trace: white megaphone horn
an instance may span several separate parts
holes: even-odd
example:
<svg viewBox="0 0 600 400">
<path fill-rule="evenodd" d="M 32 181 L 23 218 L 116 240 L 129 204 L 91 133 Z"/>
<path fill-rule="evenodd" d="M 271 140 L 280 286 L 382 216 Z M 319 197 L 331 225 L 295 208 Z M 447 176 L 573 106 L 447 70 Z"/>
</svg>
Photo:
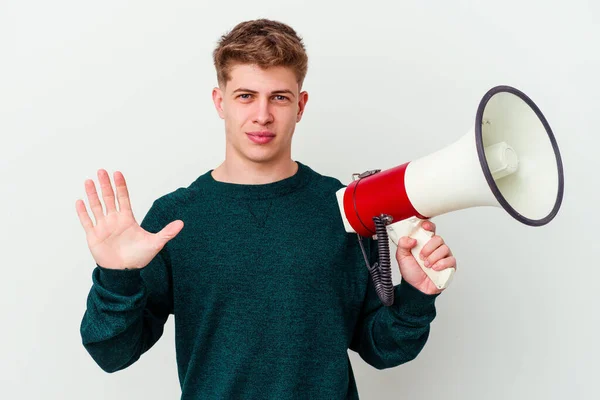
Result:
<svg viewBox="0 0 600 400">
<path fill-rule="evenodd" d="M 384 171 L 375 170 L 353 175 L 354 181 L 336 193 L 346 232 L 358 234 L 365 259 L 361 236 L 378 238 L 381 265 L 376 268 L 367 264 L 383 303 L 390 306 L 393 302 L 393 290 L 389 265 L 389 254 L 383 254 L 381 241 L 389 237 L 397 247 L 400 236 L 408 236 L 417 240 L 417 244 L 411 251 L 423 270 L 439 289 L 447 288 L 454 273 L 454 268 L 437 271 L 425 267 L 417 254 L 433 234 L 420 226 L 423 220 L 456 210 L 482 206 L 502 207 L 509 215 L 524 224 L 537 227 L 547 224 L 556 216 L 561 205 L 564 187 L 563 166 L 558 146 L 551 128 L 540 110 L 529 97 L 511 86 L 498 86 L 489 90 L 482 98 L 476 113 L 474 128 L 454 143 L 432 154 Z"/>
</svg>

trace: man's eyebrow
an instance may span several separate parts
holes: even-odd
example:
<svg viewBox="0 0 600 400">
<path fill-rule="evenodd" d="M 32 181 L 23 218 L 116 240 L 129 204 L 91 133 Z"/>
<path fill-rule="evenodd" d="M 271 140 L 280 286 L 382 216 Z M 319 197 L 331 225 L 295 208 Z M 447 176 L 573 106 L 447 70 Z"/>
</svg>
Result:
<svg viewBox="0 0 600 400">
<path fill-rule="evenodd" d="M 259 93 L 257 91 L 245 88 L 238 88 L 232 92 L 232 94 L 239 93 L 237 92 L 242 92 L 255 94 Z M 281 90 L 276 90 L 271 92 L 271 94 L 280 94 L 284 93 L 289 94 L 293 97 L 295 97 L 295 95 L 291 90 L 285 89 L 279 89 Z"/>
<path fill-rule="evenodd" d="M 259 92 L 249 89 L 243 88 L 239 88 L 235 90 L 232 93 L 242 92 L 257 93 Z"/>
<path fill-rule="evenodd" d="M 272 92 L 272 94 L 283 94 L 281 93 L 289 94 L 293 97 L 295 97 L 295 95 L 291 90 L 285 89 L 281 89 L 283 90 L 277 90 Z"/>
</svg>

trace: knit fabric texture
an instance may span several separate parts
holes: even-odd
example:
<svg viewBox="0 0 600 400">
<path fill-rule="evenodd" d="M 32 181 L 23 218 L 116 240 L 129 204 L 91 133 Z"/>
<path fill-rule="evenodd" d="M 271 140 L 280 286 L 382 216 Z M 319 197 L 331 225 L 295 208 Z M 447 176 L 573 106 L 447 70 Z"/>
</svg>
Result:
<svg viewBox="0 0 600 400">
<path fill-rule="evenodd" d="M 159 340 L 168 317 L 174 315 L 177 364 L 182 399 L 357 399 L 359 394 L 347 350 L 357 352 L 365 362 L 377 369 L 391 368 L 414 359 L 425 345 L 435 313 L 435 296 L 422 293 L 403 280 L 395 288 L 395 304 L 384 307 L 376 294 L 356 234 L 345 231 L 335 193 L 344 186 L 338 179 L 320 174 L 297 160 L 298 170 L 293 176 L 271 183 L 255 185 L 237 184 L 216 181 L 208 170 L 187 187 L 181 187 L 155 200 L 140 226 L 155 234 L 174 219 L 184 220 L 183 230 L 166 245 L 145 268 L 138 270 L 111 270 L 96 264 L 80 330 L 83 344 L 96 363 L 107 372 L 119 371 L 134 363 Z M 372 265 L 377 259 L 377 240 L 362 238 Z"/>
</svg>

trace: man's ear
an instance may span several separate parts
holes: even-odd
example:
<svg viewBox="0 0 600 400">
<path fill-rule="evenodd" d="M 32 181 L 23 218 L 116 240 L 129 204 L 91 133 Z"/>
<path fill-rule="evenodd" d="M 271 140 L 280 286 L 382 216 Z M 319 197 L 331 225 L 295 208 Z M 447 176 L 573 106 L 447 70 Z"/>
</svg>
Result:
<svg viewBox="0 0 600 400">
<path fill-rule="evenodd" d="M 297 119 L 297 123 L 300 122 L 301 118 L 302 118 L 305 107 L 308 100 L 308 94 L 305 90 L 299 94 L 298 108 Z"/>
<path fill-rule="evenodd" d="M 218 113 L 221 119 L 224 119 L 223 97 L 223 92 L 219 87 L 215 87 L 212 92 L 212 96 L 213 102 Z"/>
</svg>

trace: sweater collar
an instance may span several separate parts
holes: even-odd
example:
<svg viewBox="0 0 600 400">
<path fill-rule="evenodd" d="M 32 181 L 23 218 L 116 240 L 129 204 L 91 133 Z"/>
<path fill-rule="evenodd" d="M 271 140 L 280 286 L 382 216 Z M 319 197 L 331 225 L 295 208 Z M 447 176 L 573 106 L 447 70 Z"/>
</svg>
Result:
<svg viewBox="0 0 600 400">
<path fill-rule="evenodd" d="M 213 168 L 207 171 L 197 179 L 198 188 L 204 192 L 233 198 L 258 199 L 262 199 L 282 196 L 295 191 L 307 184 L 311 177 L 314 177 L 315 173 L 310 167 L 296 160 L 298 168 L 294 175 L 277 181 L 265 184 L 241 184 L 224 182 L 215 180 L 212 174 Z"/>
</svg>

